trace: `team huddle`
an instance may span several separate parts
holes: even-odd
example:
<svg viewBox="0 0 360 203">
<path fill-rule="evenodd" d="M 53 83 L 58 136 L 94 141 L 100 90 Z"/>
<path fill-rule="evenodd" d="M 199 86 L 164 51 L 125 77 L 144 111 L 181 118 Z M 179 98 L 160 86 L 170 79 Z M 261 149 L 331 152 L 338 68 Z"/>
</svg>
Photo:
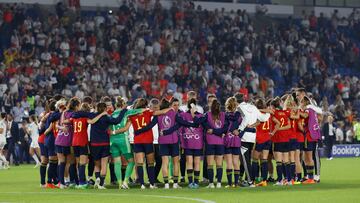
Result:
<svg viewBox="0 0 360 203">
<path fill-rule="evenodd" d="M 224 170 L 226 170 L 227 183 L 225 187 L 250 186 L 267 186 L 270 181 L 276 185 L 315 184 L 314 174 L 315 168 L 319 168 L 317 153 L 317 142 L 320 138 L 319 120 L 322 116 L 322 111 L 303 89 L 295 89 L 282 96 L 265 101 L 262 97 L 248 101 L 239 93 L 227 99 L 223 107 L 215 95 L 208 95 L 206 112 L 197 103 L 197 93 L 193 91 L 187 92 L 186 105 L 180 105 L 179 100 L 172 98 L 147 100 L 143 98 L 136 99 L 130 107 L 122 97 L 116 97 L 114 103 L 110 97 L 104 97 L 95 105 L 91 97 L 85 97 L 82 101 L 75 97 L 68 100 L 60 95 L 55 96 L 47 101 L 47 109 L 38 118 L 32 117 L 39 129 L 37 139 L 41 152 L 40 179 L 42 188 L 63 188 L 74 187 L 84 190 L 92 185 L 98 189 L 105 189 L 105 178 L 110 167 L 111 184 L 119 184 L 119 188 L 129 189 L 132 182 L 138 183 L 141 189 L 145 189 L 144 171 L 146 171 L 150 189 L 156 188 L 157 178 L 161 170 L 165 189 L 174 188 L 181 188 L 179 184 L 187 177 L 188 187 L 194 189 L 199 188 L 201 171 L 208 184 L 208 188 L 221 188 Z M 273 180 L 273 159 L 276 163 L 277 180 Z"/>
</svg>

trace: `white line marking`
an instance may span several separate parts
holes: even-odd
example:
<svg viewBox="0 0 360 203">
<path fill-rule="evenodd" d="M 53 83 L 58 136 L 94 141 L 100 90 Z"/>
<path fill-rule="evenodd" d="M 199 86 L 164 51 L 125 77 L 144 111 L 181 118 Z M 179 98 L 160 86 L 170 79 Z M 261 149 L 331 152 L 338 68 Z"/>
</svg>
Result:
<svg viewBox="0 0 360 203">
<path fill-rule="evenodd" d="M 0 192 L 0 194 L 15 194 L 20 195 L 33 194 L 37 195 L 38 194 L 49 194 L 54 195 L 52 194 L 71 195 L 87 195 L 106 196 L 132 196 L 135 194 L 124 194 L 104 193 L 91 193 L 87 192 L 83 193 L 61 192 Z M 175 199 L 186 200 L 204 203 L 216 203 L 215 201 L 202 199 L 196 198 L 184 197 L 176 196 L 172 196 L 152 195 L 142 195 L 136 194 L 136 196 L 145 197 L 161 198 L 168 199 Z"/>
</svg>

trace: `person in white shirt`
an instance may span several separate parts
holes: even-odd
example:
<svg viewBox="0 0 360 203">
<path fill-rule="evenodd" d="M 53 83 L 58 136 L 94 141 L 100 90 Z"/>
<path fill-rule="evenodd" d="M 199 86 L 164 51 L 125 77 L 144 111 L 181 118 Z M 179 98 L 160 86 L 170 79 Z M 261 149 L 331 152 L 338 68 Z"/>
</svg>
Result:
<svg viewBox="0 0 360 203">
<path fill-rule="evenodd" d="M 262 122 L 266 122 L 270 117 L 270 113 L 261 113 L 257 108 L 257 107 L 252 104 L 246 102 L 243 94 L 238 93 L 233 96 L 236 98 L 238 105 L 237 109 L 242 115 L 242 121 L 238 129 L 239 132 L 244 131 L 246 127 L 255 128 L 258 121 Z M 241 146 L 242 144 L 241 151 L 242 155 L 240 173 L 240 178 L 245 171 L 247 174 L 247 183 L 245 182 L 242 184 L 245 186 L 252 186 L 249 175 L 252 171 L 249 171 L 251 162 L 251 151 L 253 147 L 256 140 L 256 133 L 250 132 L 245 132 L 241 140 Z"/>
<path fill-rule="evenodd" d="M 343 129 L 344 124 L 341 122 L 340 121 L 337 129 L 336 130 L 336 134 L 335 132 L 336 136 L 336 142 L 340 144 L 342 144 L 344 139 L 344 133 L 342 127 Z"/>
<path fill-rule="evenodd" d="M 187 94 L 187 99 L 188 101 L 193 98 L 196 100 L 197 100 L 197 93 L 194 91 L 189 91 Z M 180 111 L 186 112 L 190 110 L 188 108 L 185 101 L 183 106 L 182 104 L 179 109 L 180 109 Z M 201 106 L 197 105 L 196 106 L 196 111 L 201 114 L 205 113 L 204 112 L 204 110 Z"/>
<path fill-rule="evenodd" d="M 36 115 L 31 115 L 29 118 L 30 123 L 27 127 L 27 132 L 30 136 L 31 140 L 30 148 L 29 152 L 33 159 L 35 160 L 36 164 L 35 168 L 39 167 L 41 164 L 38 157 L 41 156 L 40 151 L 40 147 L 38 143 L 39 133 L 39 129 L 37 120 Z"/>
<path fill-rule="evenodd" d="M 1 113 L 0 122 L 0 167 L 3 163 L 5 169 L 7 169 L 9 167 L 9 163 L 4 155 L 4 153 L 3 149 L 6 144 L 6 122 L 5 117 L 6 119 L 6 113 Z"/>
</svg>

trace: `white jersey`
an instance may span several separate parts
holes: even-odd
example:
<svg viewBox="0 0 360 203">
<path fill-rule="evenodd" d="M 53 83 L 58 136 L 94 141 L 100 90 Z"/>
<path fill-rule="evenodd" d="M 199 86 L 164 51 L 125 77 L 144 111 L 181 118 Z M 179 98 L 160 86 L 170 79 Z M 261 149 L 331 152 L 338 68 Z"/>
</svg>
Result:
<svg viewBox="0 0 360 203">
<path fill-rule="evenodd" d="M 198 105 L 196 105 L 196 112 L 201 113 L 199 114 L 204 114 L 204 110 L 203 107 L 202 107 Z M 189 110 L 187 106 L 188 105 L 183 105 L 179 107 L 179 110 L 185 112 L 187 112 Z"/>
<path fill-rule="evenodd" d="M 39 130 L 38 126 L 35 122 L 31 122 L 33 123 L 29 124 L 28 129 L 30 132 L 30 136 L 32 141 L 31 142 L 30 147 L 33 148 L 39 148 L 38 140 L 39 136 Z"/>
<path fill-rule="evenodd" d="M 251 104 L 243 102 L 238 107 L 238 111 L 242 112 L 243 118 L 242 122 L 239 127 L 239 131 L 243 131 L 247 126 L 255 124 L 258 119 L 261 123 L 266 121 L 270 118 L 270 114 L 268 113 L 265 114 L 260 112 L 257 108 L 257 107 Z M 255 143 L 256 139 L 256 133 L 249 132 L 245 132 L 242 138 L 241 142 L 246 142 Z"/>
<path fill-rule="evenodd" d="M 132 125 L 132 123 L 129 128 L 129 132 L 128 137 L 129 135 L 129 142 L 132 144 L 134 144 L 134 129 Z"/>
<path fill-rule="evenodd" d="M 6 124 L 4 119 L 0 121 L 0 129 L 2 129 L 2 133 L 0 135 L 0 149 L 1 151 L 4 147 L 6 143 Z"/>
<path fill-rule="evenodd" d="M 153 138 L 153 144 L 158 144 L 159 132 L 158 124 L 157 124 L 152 128 Z M 153 119 L 153 118 L 154 117 L 150 118 Z"/>
</svg>

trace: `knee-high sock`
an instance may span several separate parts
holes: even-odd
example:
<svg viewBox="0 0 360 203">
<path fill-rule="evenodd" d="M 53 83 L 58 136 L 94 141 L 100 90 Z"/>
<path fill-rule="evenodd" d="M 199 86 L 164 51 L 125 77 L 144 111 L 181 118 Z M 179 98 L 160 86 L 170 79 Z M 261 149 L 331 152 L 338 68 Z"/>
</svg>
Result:
<svg viewBox="0 0 360 203">
<path fill-rule="evenodd" d="M 115 161 L 114 164 L 114 172 L 119 183 L 122 179 L 122 167 L 121 160 L 117 161 Z"/>
<path fill-rule="evenodd" d="M 121 168 L 121 181 L 124 181 L 126 170 L 127 166 L 126 165 L 122 165 Z M 119 182 L 119 177 L 118 180 Z"/>
<path fill-rule="evenodd" d="M 266 159 L 262 159 L 261 162 L 261 173 L 262 181 L 266 181 L 267 180 L 268 172 L 268 163 Z"/>
<path fill-rule="evenodd" d="M 182 151 L 180 162 L 180 172 L 183 179 L 185 177 L 186 169 L 186 157 L 184 153 Z"/>
<path fill-rule="evenodd" d="M 251 180 L 254 181 L 255 181 L 255 178 L 259 176 L 259 161 L 257 160 L 252 160 L 251 163 Z"/>
<path fill-rule="evenodd" d="M 240 174 L 240 170 L 234 170 L 234 184 L 237 185 L 238 185 L 239 181 Z"/>
<path fill-rule="evenodd" d="M 292 179 L 296 180 L 295 179 L 295 169 L 296 167 L 295 162 L 291 162 L 290 164 L 291 178 Z"/>
<path fill-rule="evenodd" d="M 201 171 L 196 171 L 195 169 L 194 174 L 194 183 L 199 184 L 200 172 Z"/>
<path fill-rule="evenodd" d="M 92 177 L 94 172 L 94 162 L 91 156 L 89 156 L 88 171 L 88 177 Z"/>
<path fill-rule="evenodd" d="M 223 174 L 223 170 L 222 166 L 218 166 L 217 165 L 216 170 L 217 183 L 221 183 Z"/>
<path fill-rule="evenodd" d="M 36 154 L 33 154 L 32 157 L 36 163 L 36 164 L 40 164 L 40 162 Z"/>
<path fill-rule="evenodd" d="M 148 164 L 148 173 L 149 181 L 151 185 L 154 185 L 155 181 L 155 168 L 154 163 L 150 163 L 152 164 Z"/>
<path fill-rule="evenodd" d="M 65 181 L 64 176 L 66 163 L 64 162 L 60 162 L 58 166 L 58 176 L 59 180 L 62 185 L 65 185 Z"/>
<path fill-rule="evenodd" d="M 40 175 L 41 185 L 44 185 L 45 184 L 46 170 L 47 165 L 45 164 L 41 164 L 40 167 Z"/>
<path fill-rule="evenodd" d="M 85 174 L 86 164 L 79 164 L 78 168 L 79 174 L 79 184 L 82 185 L 86 184 L 86 176 Z"/>
<path fill-rule="evenodd" d="M 47 171 L 48 177 L 48 181 L 46 182 L 51 183 L 57 184 L 58 178 L 58 162 L 55 160 L 50 160 L 49 162 L 49 166 Z"/>
<path fill-rule="evenodd" d="M 277 177 L 277 181 L 280 182 L 282 181 L 283 177 L 282 178 L 283 174 L 283 169 L 282 162 L 276 162 Z"/>
<path fill-rule="evenodd" d="M 71 164 L 69 168 L 69 170 L 70 182 L 73 183 L 78 184 L 79 182 L 77 173 L 76 169 L 76 165 L 75 164 Z"/>
<path fill-rule="evenodd" d="M 133 170 L 135 164 L 134 161 L 130 161 L 132 162 L 128 162 L 128 164 L 126 168 L 125 174 L 124 181 L 128 181 L 132 174 Z"/>
<path fill-rule="evenodd" d="M 189 184 L 192 183 L 193 183 L 193 169 L 187 169 L 187 175 Z"/>
<path fill-rule="evenodd" d="M 114 169 L 114 163 L 110 163 L 109 165 L 110 173 L 110 181 L 113 182 L 117 182 L 117 180 Z"/>
<path fill-rule="evenodd" d="M 286 172 L 284 173 L 286 173 L 286 177 L 287 181 L 289 181 L 290 183 L 291 179 L 291 168 L 290 163 L 286 162 L 288 163 L 285 163 L 285 168 Z"/>
<path fill-rule="evenodd" d="M 141 185 L 142 184 L 143 186 L 144 182 L 144 176 L 143 165 L 136 164 L 138 165 L 136 167 L 138 179 Z"/>
<path fill-rule="evenodd" d="M 206 170 L 207 172 L 208 166 L 205 156 L 204 158 L 203 165 L 203 172 L 204 170 L 203 174 L 203 178 L 209 179 L 208 173 L 205 173 Z"/>
<path fill-rule="evenodd" d="M 228 185 L 231 186 L 232 184 L 232 169 L 226 169 L 226 173 L 228 182 Z"/>
<path fill-rule="evenodd" d="M 213 165 L 208 165 L 207 169 L 209 182 L 212 183 L 213 183 L 214 176 L 214 172 Z"/>
<path fill-rule="evenodd" d="M 314 177 L 314 166 L 313 165 L 311 166 L 306 166 L 306 171 L 309 179 L 313 179 Z"/>
</svg>

